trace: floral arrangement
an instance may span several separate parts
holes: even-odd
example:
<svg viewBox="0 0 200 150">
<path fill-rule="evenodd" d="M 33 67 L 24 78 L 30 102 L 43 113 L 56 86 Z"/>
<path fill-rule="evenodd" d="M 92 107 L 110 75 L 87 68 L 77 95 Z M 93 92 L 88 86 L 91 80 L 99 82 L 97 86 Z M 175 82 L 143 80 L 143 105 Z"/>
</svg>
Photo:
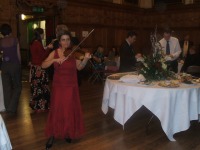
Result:
<svg viewBox="0 0 200 150">
<path fill-rule="evenodd" d="M 164 55 L 162 48 L 160 44 L 157 40 L 156 34 L 156 28 L 154 34 L 151 34 L 150 38 L 151 40 L 153 50 L 153 54 L 152 54 L 148 56 L 143 56 L 143 60 L 141 61 L 142 63 L 142 67 L 140 69 L 139 74 L 142 74 L 145 78 L 147 81 L 158 80 L 163 80 L 171 78 L 174 78 L 174 73 L 168 70 L 167 67 L 166 61 Z"/>
</svg>

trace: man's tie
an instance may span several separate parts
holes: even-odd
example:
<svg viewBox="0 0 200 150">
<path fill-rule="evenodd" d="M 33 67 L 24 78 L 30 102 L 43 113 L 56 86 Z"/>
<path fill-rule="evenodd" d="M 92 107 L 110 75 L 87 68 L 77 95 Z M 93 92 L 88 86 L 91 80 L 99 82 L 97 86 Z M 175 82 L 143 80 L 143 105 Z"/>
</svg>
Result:
<svg viewBox="0 0 200 150">
<path fill-rule="evenodd" d="M 166 54 L 169 55 L 170 55 L 170 50 L 169 41 L 167 41 L 166 48 Z"/>
<path fill-rule="evenodd" d="M 187 46 L 188 42 L 189 41 L 185 41 L 185 45 Z"/>
</svg>

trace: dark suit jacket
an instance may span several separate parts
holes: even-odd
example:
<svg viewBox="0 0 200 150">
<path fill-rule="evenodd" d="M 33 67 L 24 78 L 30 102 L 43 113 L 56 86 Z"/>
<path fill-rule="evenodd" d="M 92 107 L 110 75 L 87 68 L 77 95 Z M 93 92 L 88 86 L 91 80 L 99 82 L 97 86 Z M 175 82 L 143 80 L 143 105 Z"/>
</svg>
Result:
<svg viewBox="0 0 200 150">
<path fill-rule="evenodd" d="M 185 40 L 181 40 L 180 42 L 180 46 L 182 50 L 181 54 L 180 55 L 180 59 L 183 59 L 183 48 Z M 189 53 L 189 49 L 193 44 L 193 42 L 192 41 L 188 41 L 189 46 L 188 44 L 187 57 Z"/>
<path fill-rule="evenodd" d="M 120 66 L 119 71 L 121 72 L 125 72 L 132 71 L 134 66 L 135 66 L 136 60 L 135 58 L 135 54 L 133 50 L 133 46 L 128 44 L 127 41 L 124 41 L 121 46 L 119 51 L 120 57 Z"/>
<path fill-rule="evenodd" d="M 59 48 L 59 42 L 56 38 L 55 36 L 53 37 L 47 37 L 47 41 L 46 39 L 47 43 L 46 41 L 47 45 L 51 43 L 52 41 L 53 40 L 54 40 L 53 45 L 53 49 L 51 51 L 55 50 Z"/>
<path fill-rule="evenodd" d="M 191 66 L 200 66 L 200 55 L 198 54 L 188 54 L 184 62 L 184 64 L 181 70 L 181 71 L 186 72 L 188 67 Z"/>
</svg>

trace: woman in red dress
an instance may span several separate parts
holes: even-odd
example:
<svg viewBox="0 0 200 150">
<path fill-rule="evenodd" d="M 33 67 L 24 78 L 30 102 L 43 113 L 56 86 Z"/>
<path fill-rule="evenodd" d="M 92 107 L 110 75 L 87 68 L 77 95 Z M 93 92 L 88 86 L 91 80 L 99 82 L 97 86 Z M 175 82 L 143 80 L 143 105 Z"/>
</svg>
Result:
<svg viewBox="0 0 200 150">
<path fill-rule="evenodd" d="M 50 93 L 48 83 L 49 85 L 48 75 L 46 70 L 41 68 L 41 66 L 42 62 L 46 59 L 49 53 L 49 51 L 53 46 L 54 45 L 50 44 L 45 48 L 43 47 L 42 40 L 44 36 L 44 30 L 41 28 L 36 28 L 34 31 L 34 36 L 30 46 L 31 58 L 31 93 L 30 106 L 34 111 L 35 112 L 43 112 L 47 111 L 49 107 Z"/>
<path fill-rule="evenodd" d="M 53 144 L 54 138 L 58 138 L 63 139 L 70 143 L 72 139 L 76 139 L 82 136 L 84 131 L 82 115 L 80 102 L 78 86 L 77 77 L 77 69 L 80 70 L 84 68 L 87 62 L 90 57 L 90 53 L 86 53 L 83 61 L 77 60 L 72 56 L 70 57 L 65 57 L 65 52 L 69 49 L 71 40 L 71 36 L 69 32 L 65 32 L 58 36 L 60 48 L 50 53 L 48 57 L 42 64 L 42 68 L 46 68 L 53 64 L 54 64 L 54 74 L 52 86 L 51 99 L 50 109 L 47 123 L 45 132 L 49 139 L 46 145 L 46 149 L 49 149 Z"/>
</svg>

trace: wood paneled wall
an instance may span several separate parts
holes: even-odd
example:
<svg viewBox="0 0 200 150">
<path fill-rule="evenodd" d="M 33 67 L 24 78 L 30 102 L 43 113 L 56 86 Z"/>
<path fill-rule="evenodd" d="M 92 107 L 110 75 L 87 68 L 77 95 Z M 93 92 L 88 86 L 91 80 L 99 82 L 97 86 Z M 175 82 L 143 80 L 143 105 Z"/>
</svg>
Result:
<svg viewBox="0 0 200 150">
<path fill-rule="evenodd" d="M 80 3 L 70 0 L 67 8 L 61 12 L 67 16 L 63 17 L 63 21 L 69 26 L 70 30 L 74 31 L 78 37 L 81 37 L 81 31 L 89 31 L 95 27 L 95 32 L 85 43 L 85 47 L 95 47 L 95 45 L 102 44 L 108 51 L 113 45 L 119 47 L 121 43 L 124 39 L 128 30 L 135 30 L 138 34 L 137 42 L 135 43 L 136 51 L 144 53 L 150 53 L 150 35 L 154 30 L 156 24 L 158 28 L 159 37 L 162 38 L 162 29 L 165 27 L 170 27 L 174 31 L 173 35 L 180 39 L 183 39 L 184 35 L 188 33 L 191 35 L 191 39 L 196 45 L 200 45 L 199 37 L 200 31 L 200 6 L 194 5 L 186 6 L 182 5 L 179 7 L 171 5 L 159 8 L 149 9 L 139 9 L 134 6 L 126 5 L 119 5 L 115 4 L 91 2 L 85 3 Z"/>
<path fill-rule="evenodd" d="M 93 34 L 84 42 L 83 46 L 93 49 L 98 45 L 101 44 L 105 47 L 106 50 L 110 49 L 113 46 L 119 47 L 122 42 L 125 38 L 128 30 L 135 30 L 138 34 L 137 42 L 135 43 L 136 51 L 144 53 L 148 53 L 150 50 L 150 42 L 149 38 L 151 32 L 153 32 L 156 25 L 158 26 L 160 37 L 162 37 L 161 29 L 167 26 L 171 27 L 174 31 L 174 36 L 178 37 L 179 39 L 183 39 L 184 34 L 189 33 L 191 36 L 191 40 L 195 42 L 198 46 L 200 43 L 199 37 L 200 33 L 200 6 L 196 5 L 184 6 L 179 7 L 173 6 L 169 6 L 151 9 L 140 9 L 135 6 L 114 4 L 107 2 L 103 2 L 90 0 L 68 0 L 65 7 L 62 9 L 57 9 L 57 3 L 55 0 L 55 6 L 47 11 L 40 15 L 45 16 L 54 16 L 57 18 L 57 22 L 61 22 L 66 23 L 71 31 L 75 32 L 76 36 L 82 39 L 82 31 L 90 31 L 94 28 L 95 30 Z M 26 11 L 26 7 L 22 8 L 16 6 L 16 3 L 12 0 L 1 0 L 0 5 L 0 23 L 8 22 L 12 25 L 14 34 L 17 34 L 17 26 L 16 28 L 17 20 L 16 15 L 25 11 L 31 13 L 30 9 L 29 7 Z"/>
<path fill-rule="evenodd" d="M 17 23 L 15 9 L 16 11 L 16 5 L 15 1 L 11 0 L 1 0 L 0 3 L 0 24 L 4 23 L 8 23 L 11 24 L 14 36 L 15 35 L 17 34 L 17 27 L 16 25 Z"/>
<path fill-rule="evenodd" d="M 134 11 L 131 7 L 126 6 L 122 8 L 120 5 L 107 3 L 94 2 L 86 3 L 82 3 L 82 4 L 72 1 L 71 0 L 68 4 L 68 9 L 63 10 L 63 13 L 67 16 L 63 18 L 63 22 L 66 22 L 70 30 L 76 32 L 76 34 L 79 38 L 83 38 L 82 35 L 82 31 L 90 31 L 93 29 L 95 29 L 94 33 L 84 42 L 84 46 L 87 47 L 94 48 L 98 45 L 100 44 L 104 46 L 107 50 L 111 48 L 113 46 L 119 47 L 121 43 L 124 39 L 126 36 L 127 30 L 138 30 L 138 24 L 140 21 L 141 12 L 136 7 Z"/>
</svg>

